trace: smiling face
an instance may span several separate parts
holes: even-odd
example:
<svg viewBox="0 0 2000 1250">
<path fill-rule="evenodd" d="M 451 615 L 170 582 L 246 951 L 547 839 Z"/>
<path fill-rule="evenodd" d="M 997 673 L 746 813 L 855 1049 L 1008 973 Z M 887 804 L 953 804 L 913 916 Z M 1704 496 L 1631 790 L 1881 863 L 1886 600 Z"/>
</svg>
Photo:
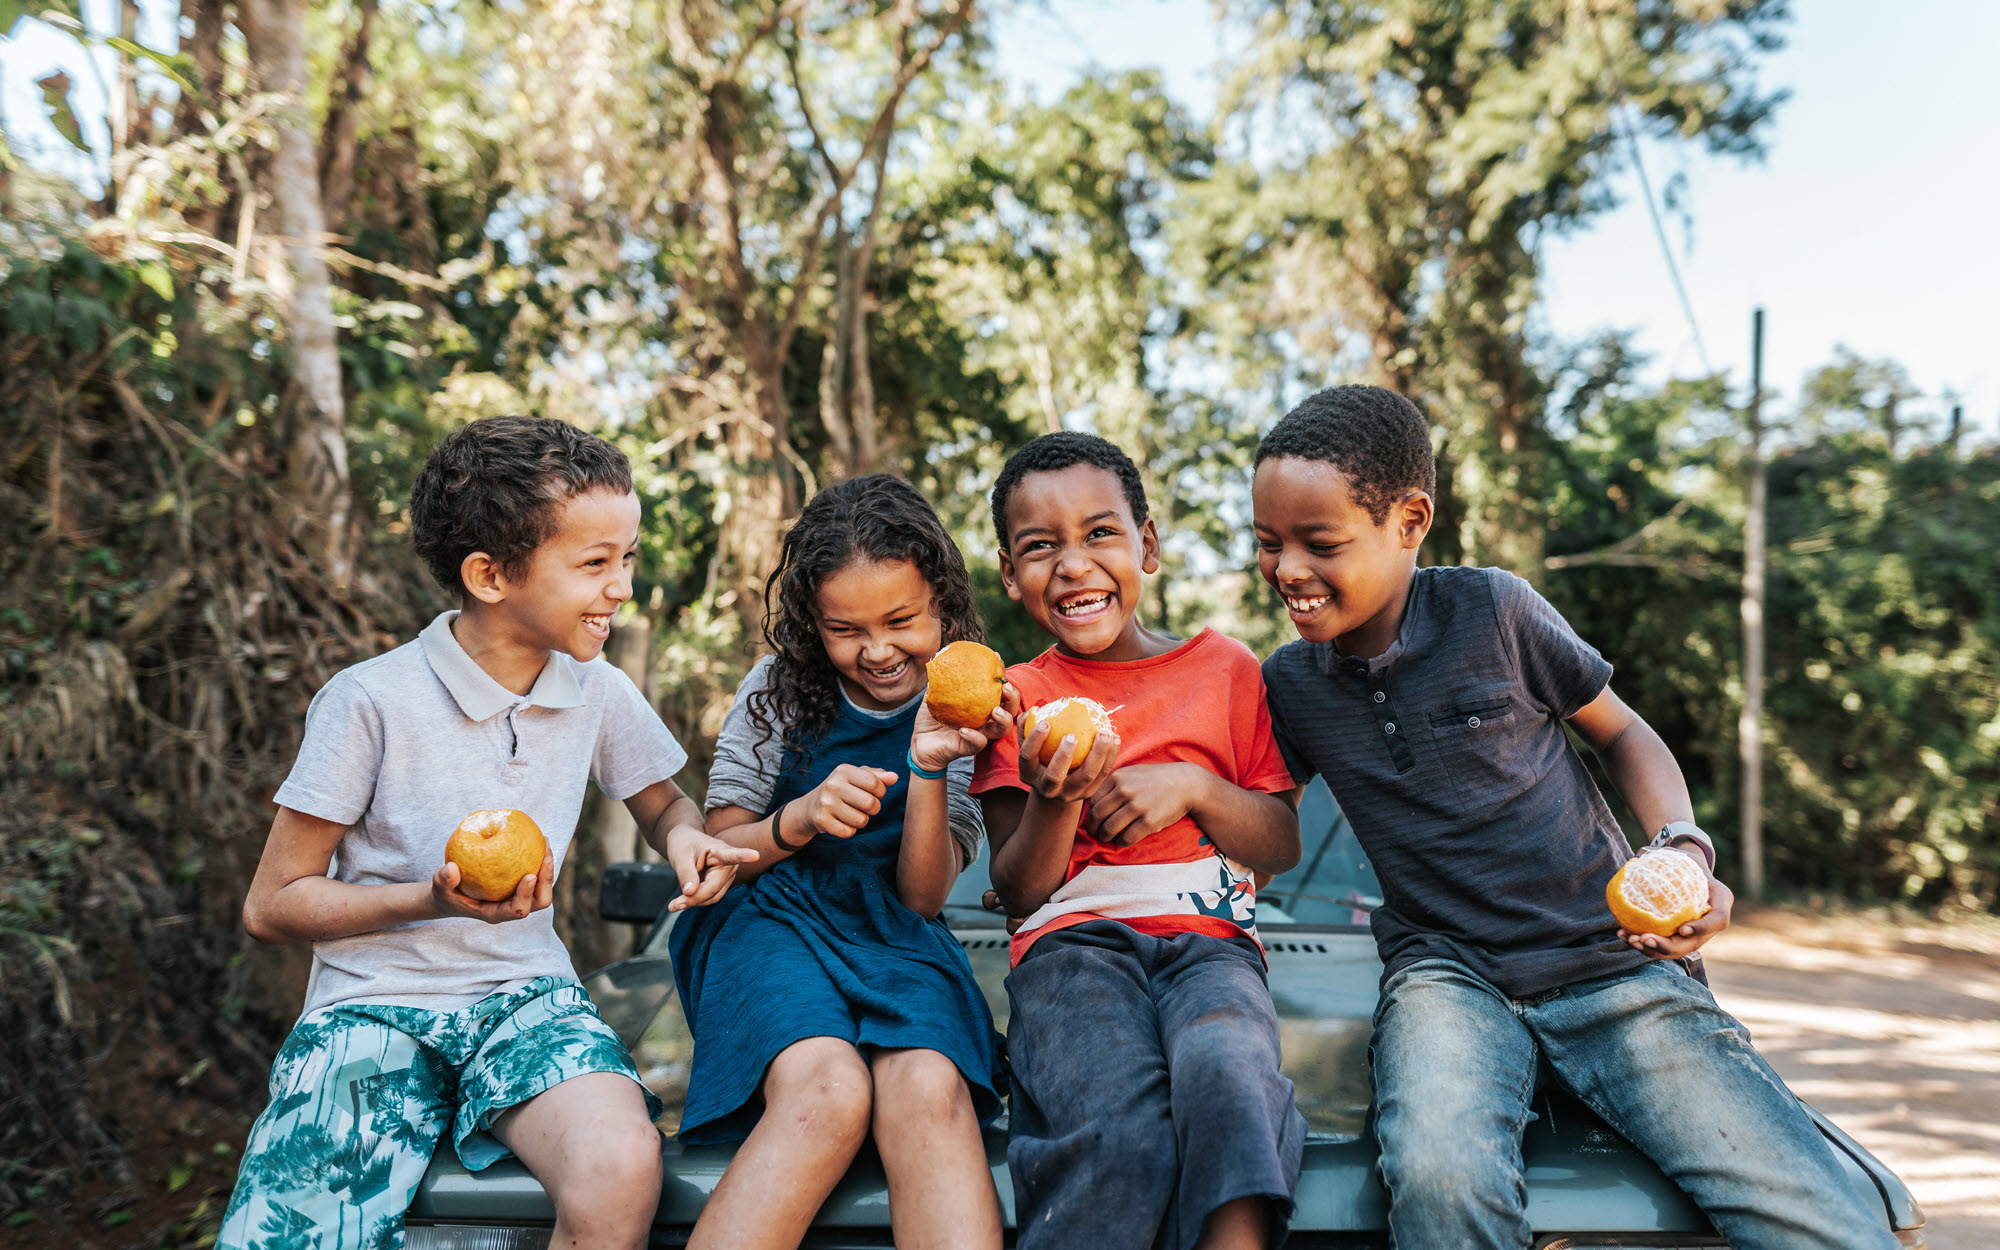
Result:
<svg viewBox="0 0 2000 1250">
<path fill-rule="evenodd" d="M 1136 522 L 1117 475 L 1093 465 L 1081 464 L 1059 470 L 1035 472 L 1021 478 L 1006 501 L 1008 546 L 999 556 L 1004 586 L 1067 655 L 1121 661 L 1158 653 L 1160 639 L 1139 623 L 1143 575 L 1158 569 L 1158 540 L 1153 521 Z"/>
<path fill-rule="evenodd" d="M 905 560 L 872 561 L 857 559 L 821 581 L 815 597 L 818 636 L 849 697 L 862 708 L 879 711 L 896 708 L 923 690 L 927 680 L 925 666 L 942 646 L 941 623 L 933 608 L 933 590 L 914 564 Z"/>
<path fill-rule="evenodd" d="M 1344 476 L 1329 462 L 1277 456 L 1260 464 L 1253 480 L 1254 523 L 1260 574 L 1279 592 L 1302 639 L 1313 642 L 1333 641 L 1344 653 L 1371 658 L 1387 650 L 1396 638 L 1415 565 L 1415 554 L 1432 522 L 1431 498 L 1420 490 L 1409 493 L 1379 524 L 1353 498 Z"/>
<path fill-rule="evenodd" d="M 608 638 L 612 614 L 632 595 L 632 576 L 640 519 L 640 504 L 636 494 L 594 490 L 577 495 L 562 504 L 555 534 L 533 552 L 524 578 L 504 586 L 504 594 L 495 604 L 505 615 L 509 641 L 531 649 L 566 652 L 581 662 L 596 658 Z"/>
</svg>

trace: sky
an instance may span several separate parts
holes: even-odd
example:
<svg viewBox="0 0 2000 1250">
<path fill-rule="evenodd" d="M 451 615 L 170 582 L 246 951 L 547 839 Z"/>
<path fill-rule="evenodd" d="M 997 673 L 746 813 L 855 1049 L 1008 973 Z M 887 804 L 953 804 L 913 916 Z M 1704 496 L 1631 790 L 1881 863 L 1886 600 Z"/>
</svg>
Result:
<svg viewBox="0 0 2000 1250">
<path fill-rule="evenodd" d="M 1969 427 L 2000 438 L 2000 142 L 2000 99 L 1992 64 L 2000 49 L 2000 4 L 1989 0 L 1796 0 L 1786 48 L 1766 60 L 1761 83 L 1793 91 L 1768 134 L 1769 152 L 1761 164 L 1650 145 L 1643 155 L 1656 196 L 1676 172 L 1686 175 L 1691 231 L 1669 215 L 1665 224 L 1709 361 L 1748 389 L 1752 308 L 1766 309 L 1765 388 L 1785 404 L 1808 371 L 1831 358 L 1836 345 L 1902 362 L 1926 395 L 1959 394 Z M 995 33 L 1001 71 L 1046 101 L 1094 62 L 1108 69 L 1158 66 L 1175 96 L 1203 117 L 1212 112 L 1217 92 L 1216 57 L 1227 45 L 1210 0 L 1055 0 L 1008 10 Z M 1608 328 L 1631 331 L 1660 378 L 1704 373 L 1635 178 L 1629 170 L 1612 183 L 1623 203 L 1584 230 L 1545 246 L 1543 324 L 1561 338 L 1581 338 Z"/>
<path fill-rule="evenodd" d="M 1771 128 L 1767 158 L 1750 164 L 1676 147 L 1649 146 L 1643 155 L 1656 195 L 1676 173 L 1685 177 L 1690 228 L 1670 216 L 1666 227 L 1709 362 L 1747 388 L 1751 309 L 1766 309 L 1765 387 L 1785 403 L 1808 370 L 1830 359 L 1836 345 L 1902 362 L 1926 395 L 1958 394 L 1971 427 L 2000 438 L 2000 240 L 2000 102 L 1991 62 L 2000 49 L 2000 4 L 1990 0 L 1796 0 L 1786 48 L 1767 60 L 1762 83 L 1793 91 Z M 1000 71 L 1043 100 L 1052 99 L 1087 68 L 1159 67 L 1174 95 L 1199 116 L 1212 114 L 1217 92 L 1216 62 L 1228 39 L 1210 0 L 1027 0 L 993 10 Z M 1704 372 L 1634 176 L 1627 170 L 1612 183 L 1623 203 L 1587 228 L 1544 247 L 1542 325 L 1561 339 L 1581 338 L 1608 329 L 1631 331 L 1659 378 Z M 101 96 L 76 44 L 57 32 L 26 21 L 0 47 L 0 113 L 24 154 L 56 157 L 85 172 L 45 120 L 32 80 L 59 65 L 71 75 L 84 126 L 101 136 Z M 88 11 L 108 15 L 113 0 L 87 0 Z"/>
</svg>

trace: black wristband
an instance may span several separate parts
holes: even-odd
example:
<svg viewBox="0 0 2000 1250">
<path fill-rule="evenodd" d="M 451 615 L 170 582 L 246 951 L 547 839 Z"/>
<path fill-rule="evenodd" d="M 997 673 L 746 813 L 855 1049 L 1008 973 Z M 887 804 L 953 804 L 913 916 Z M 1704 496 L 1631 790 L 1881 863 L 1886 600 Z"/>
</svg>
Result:
<svg viewBox="0 0 2000 1250">
<path fill-rule="evenodd" d="M 782 820 L 792 803 L 797 801 L 796 797 L 781 807 L 773 819 L 771 831 L 771 838 L 776 847 L 789 854 L 795 854 L 805 849 L 810 840 L 803 841 L 795 845 L 786 841 L 782 833 Z"/>
</svg>

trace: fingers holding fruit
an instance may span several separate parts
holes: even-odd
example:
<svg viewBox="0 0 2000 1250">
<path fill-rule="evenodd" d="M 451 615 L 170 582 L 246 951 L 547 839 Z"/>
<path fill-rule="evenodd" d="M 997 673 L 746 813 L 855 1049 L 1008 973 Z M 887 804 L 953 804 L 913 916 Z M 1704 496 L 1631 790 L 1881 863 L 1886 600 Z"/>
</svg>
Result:
<svg viewBox="0 0 2000 1250">
<path fill-rule="evenodd" d="M 535 872 L 523 875 L 516 884 L 512 894 L 496 900 L 476 898 L 464 891 L 466 880 L 459 864 L 448 861 L 435 872 L 431 883 L 433 905 L 440 917 L 464 917 L 494 924 L 520 919 L 552 905 L 552 882 L 555 875 L 552 854 L 545 847 L 542 861 Z"/>
<path fill-rule="evenodd" d="M 993 707 L 983 722 L 973 727 L 960 726 L 939 719 L 928 703 L 919 710 L 913 730 L 910 750 L 912 758 L 927 771 L 942 771 L 954 760 L 976 755 L 994 741 L 1013 732 L 1015 715 L 1002 702 Z M 1018 707 L 1018 694 L 1014 698 Z"/>
<path fill-rule="evenodd" d="M 1114 766 L 1120 742 L 1106 710 L 1093 700 L 1071 695 L 1026 711 L 1020 719 L 1022 736 L 1019 767 L 1022 780 L 1041 797 L 1067 802 L 1087 798 Z"/>
<path fill-rule="evenodd" d="M 1673 849 L 1647 849 L 1619 869 L 1607 886 L 1606 897 L 1619 924 L 1618 936 L 1639 951 L 1659 960 L 1687 957 L 1728 926 L 1734 893 L 1709 872 L 1702 858 Z"/>
<path fill-rule="evenodd" d="M 881 811 L 881 801 L 890 785 L 897 781 L 897 773 L 852 764 L 843 764 L 836 767 L 822 783 L 801 804 L 810 832 L 840 838 L 850 837 L 864 828 L 872 817 Z"/>
<path fill-rule="evenodd" d="M 461 916 L 496 923 L 520 918 L 552 905 L 553 859 L 547 840 L 529 815 L 514 809 L 483 809 L 463 817 L 446 842 L 445 863 L 433 874 L 432 901 L 441 916 Z"/>
</svg>

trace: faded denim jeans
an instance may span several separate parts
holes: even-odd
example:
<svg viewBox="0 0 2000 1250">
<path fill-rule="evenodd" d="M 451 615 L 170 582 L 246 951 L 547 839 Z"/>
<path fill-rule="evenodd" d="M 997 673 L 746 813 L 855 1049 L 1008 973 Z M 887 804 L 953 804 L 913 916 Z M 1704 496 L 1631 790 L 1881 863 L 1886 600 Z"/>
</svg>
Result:
<svg viewBox="0 0 2000 1250">
<path fill-rule="evenodd" d="M 1293 1104 L 1293 1084 L 1279 1073 L 1279 1027 L 1258 949 L 1246 938 L 1230 941 L 1197 933 L 1155 938 L 1113 921 L 1097 919 L 1041 937 L 1007 979 L 1010 1002 L 1009 1053 L 1013 1072 L 1009 1161 L 1015 1192 L 1021 1250 L 1188 1250 L 1199 1238 L 1209 1214 L 1234 1199 L 1261 1195 L 1271 1201 L 1275 1245 L 1289 1216 L 1301 1165 L 1305 1122 Z"/>
<path fill-rule="evenodd" d="M 1514 1250 L 1531 1245 L 1521 1148 L 1540 1055 L 1567 1088 L 1650 1159 L 1702 1209 L 1736 1250 L 1895 1250 L 1897 1243 L 1880 1216 L 1857 1198 L 1830 1147 L 1790 1092 L 1751 1044 L 1746 1028 L 1718 1007 L 1707 989 L 1670 963 L 1573 984 L 1529 1000 L 1514 1000 L 1455 960 L 1428 957 L 1398 970 L 1383 987 L 1372 1045 L 1376 1124 L 1396 1250 Z"/>
</svg>

